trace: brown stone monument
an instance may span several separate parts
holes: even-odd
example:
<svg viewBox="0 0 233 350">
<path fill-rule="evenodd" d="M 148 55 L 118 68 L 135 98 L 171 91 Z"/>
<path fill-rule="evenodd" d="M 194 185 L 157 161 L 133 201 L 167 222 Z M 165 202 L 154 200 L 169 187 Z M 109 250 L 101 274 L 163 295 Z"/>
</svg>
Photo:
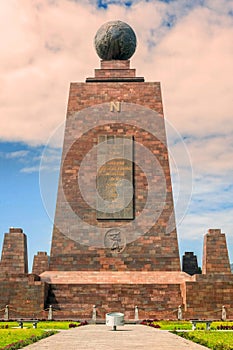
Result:
<svg viewBox="0 0 233 350">
<path fill-rule="evenodd" d="M 69 97 L 56 208 L 50 257 L 44 252 L 38 252 L 34 259 L 33 274 L 27 274 L 26 243 L 22 232 L 17 232 L 17 242 L 13 231 L 6 235 L 3 248 L 0 279 L 6 287 L 19 280 L 21 272 L 20 297 L 6 292 L 3 299 L 0 286 L 0 306 L 7 304 L 17 309 L 17 304 L 29 300 L 26 311 L 43 318 L 51 304 L 54 318 L 92 318 L 94 304 L 96 320 L 103 319 L 106 313 L 112 311 L 124 312 L 126 319 L 134 319 L 137 306 L 137 318 L 177 318 L 178 305 L 182 305 L 184 318 L 209 317 L 212 311 L 212 317 L 220 318 L 222 305 L 225 305 L 228 315 L 233 315 L 233 279 L 230 273 L 225 236 L 218 230 L 210 230 L 205 239 L 203 274 L 191 276 L 180 270 L 180 265 L 169 163 L 160 82 L 145 82 L 143 77 L 137 77 L 135 69 L 130 68 L 130 58 L 136 49 L 136 37 L 131 27 L 120 21 L 108 22 L 100 28 L 95 37 L 96 50 L 101 59 L 100 68 L 95 70 L 94 77 L 86 79 L 85 83 L 71 83 Z M 15 260 L 11 250 L 7 248 L 10 239 L 20 259 Z M 30 301 L 36 299 L 37 303 Z"/>
<path fill-rule="evenodd" d="M 16 228 L 11 227 L 8 234 L 7 232 L 4 237 L 1 264 L 1 269 L 4 269 L 5 272 L 11 273 L 13 269 L 14 273 L 19 273 L 23 274 L 28 273 L 28 268 L 27 245 L 27 238 L 22 229 Z"/>
<path fill-rule="evenodd" d="M 44 316 L 45 301 L 47 297 L 48 287 L 47 283 L 41 281 L 39 276 L 28 273 L 27 241 L 26 236 L 22 229 L 10 227 L 9 233 L 5 233 L 0 264 L 0 310 L 3 310 L 8 304 L 9 319 L 15 319 L 27 317 L 33 318 L 36 315 L 43 318 Z M 0 315 L 0 319 L 4 319 L 3 312 Z"/>
<path fill-rule="evenodd" d="M 109 46 L 117 47 L 121 44 L 118 55 L 115 48 L 115 59 L 107 52 L 108 59 L 101 60 L 101 69 L 95 70 L 95 77 L 86 79 L 86 83 L 72 83 L 70 89 L 61 168 L 49 270 L 65 271 L 180 271 L 180 266 L 169 165 L 160 84 L 144 82 L 144 78 L 137 77 L 134 69 L 130 69 L 130 60 L 119 59 L 128 47 L 128 41 L 122 43 L 124 38 L 119 37 L 117 42 L 113 45 L 110 38 L 101 38 L 97 46 L 97 52 L 101 44 L 101 40 L 109 40 Z M 102 26 L 103 35 L 112 31 L 117 33 L 122 30 L 131 28 L 119 21 Z M 143 157 L 148 157 L 148 165 Z"/>
<path fill-rule="evenodd" d="M 109 22 L 99 30 L 96 36 L 96 47 L 101 59 L 101 69 L 96 69 L 94 78 L 86 78 L 86 83 L 72 83 L 70 89 L 61 168 L 50 258 L 49 270 L 40 275 L 43 281 L 52 283 L 50 297 L 48 303 L 54 305 L 58 304 L 65 318 L 68 308 L 87 318 L 93 304 L 97 306 L 99 316 L 103 317 L 106 312 L 113 309 L 123 310 L 129 318 L 133 317 L 135 305 L 144 305 L 141 315 L 145 315 L 156 305 L 155 301 L 160 300 L 156 307 L 160 315 L 165 311 L 169 313 L 176 303 L 182 303 L 179 283 L 174 283 L 180 266 L 167 147 L 160 83 L 145 82 L 144 78 L 136 76 L 135 69 L 131 69 L 129 59 L 136 46 L 136 38 L 131 28 L 122 22 Z M 164 294 L 171 282 L 171 291 L 166 292 L 166 298 L 157 296 Z M 116 34 L 117 40 L 113 44 L 111 32 Z M 68 301 L 76 304 L 69 308 Z M 161 281 L 166 282 L 162 287 Z"/>
<path fill-rule="evenodd" d="M 182 258 L 182 270 L 190 275 L 198 274 L 199 270 L 198 269 L 197 256 L 192 253 L 194 252 L 185 252 L 185 253 Z"/>
</svg>

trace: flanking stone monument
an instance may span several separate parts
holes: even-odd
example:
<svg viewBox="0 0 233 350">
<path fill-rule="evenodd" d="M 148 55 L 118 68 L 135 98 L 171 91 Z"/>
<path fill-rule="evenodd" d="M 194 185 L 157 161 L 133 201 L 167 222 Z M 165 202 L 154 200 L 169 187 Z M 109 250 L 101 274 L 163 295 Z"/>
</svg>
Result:
<svg viewBox="0 0 233 350">
<path fill-rule="evenodd" d="M 1 270 L 10 273 L 19 273 L 24 274 L 28 273 L 28 269 L 27 246 L 27 239 L 25 234 L 24 234 L 22 229 L 10 227 L 9 232 L 10 233 L 6 233 L 4 237 L 1 262 Z"/>
<path fill-rule="evenodd" d="M 95 38 L 96 49 L 101 59 L 100 68 L 95 70 L 95 75 L 84 82 L 71 83 L 68 106 L 56 209 L 50 257 L 44 252 L 40 252 L 34 257 L 33 274 L 28 274 L 26 238 L 21 229 L 11 230 L 5 236 L 2 253 L 0 280 L 0 309 L 6 305 L 20 317 L 25 312 L 39 318 L 51 317 L 46 310 L 53 310 L 52 319 L 69 319 L 86 318 L 96 320 L 105 318 L 105 314 L 113 312 L 124 313 L 125 319 L 160 318 L 167 319 L 209 317 L 221 318 L 221 306 L 226 306 L 228 317 L 233 317 L 233 278 L 229 271 L 229 262 L 225 238 L 220 230 L 210 230 L 205 239 L 203 262 L 203 274 L 191 276 L 180 270 L 180 264 L 166 136 L 160 82 L 145 82 L 143 77 L 137 77 L 135 69 L 130 68 L 130 59 L 136 48 L 136 35 L 130 26 L 120 21 L 105 23 L 98 31 Z M 219 315 L 214 313 L 220 309 Z"/>
<path fill-rule="evenodd" d="M 15 319 L 27 317 L 31 318 L 36 316 L 44 318 L 45 301 L 47 297 L 48 287 L 46 283 L 41 281 L 39 275 L 28 274 L 27 242 L 27 238 L 26 235 L 21 228 L 15 228 L 11 227 L 9 233 L 5 233 L 0 264 L 0 309 L 5 308 L 5 312 L 4 316 L 0 314 L 0 319 L 4 319 L 7 314 L 10 319 Z"/>
<path fill-rule="evenodd" d="M 185 252 L 185 253 L 182 258 L 182 270 L 190 275 L 198 274 L 199 270 L 198 269 L 197 256 L 192 252 Z"/>
</svg>

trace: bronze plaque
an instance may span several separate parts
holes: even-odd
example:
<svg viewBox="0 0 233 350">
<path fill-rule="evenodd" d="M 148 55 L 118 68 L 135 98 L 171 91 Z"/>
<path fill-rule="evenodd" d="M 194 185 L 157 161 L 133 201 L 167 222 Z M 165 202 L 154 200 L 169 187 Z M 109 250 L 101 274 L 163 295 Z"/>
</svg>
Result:
<svg viewBox="0 0 233 350">
<path fill-rule="evenodd" d="M 133 167 L 133 136 L 114 136 L 102 135 L 98 137 L 97 160 L 97 219 L 117 219 L 121 220 L 130 219 L 134 219 L 134 204 Z"/>
</svg>

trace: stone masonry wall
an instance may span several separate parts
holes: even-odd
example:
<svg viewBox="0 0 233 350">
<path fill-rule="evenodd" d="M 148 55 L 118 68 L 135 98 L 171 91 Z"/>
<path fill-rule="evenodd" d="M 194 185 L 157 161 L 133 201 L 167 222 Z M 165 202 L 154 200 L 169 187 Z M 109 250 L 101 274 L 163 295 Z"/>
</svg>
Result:
<svg viewBox="0 0 233 350">
<path fill-rule="evenodd" d="M 49 266 L 49 255 L 48 257 L 47 252 L 38 252 L 37 255 L 34 256 L 32 272 L 34 274 L 39 275 L 43 272 L 47 270 L 48 270 Z"/>
<path fill-rule="evenodd" d="M 27 246 L 27 238 L 22 229 L 18 228 L 10 228 L 9 233 L 5 233 L 2 251 L 1 264 L 0 262 L 1 271 L 12 273 L 28 273 L 28 269 Z"/>
<path fill-rule="evenodd" d="M 227 274 L 231 273 L 230 265 L 227 246 L 226 241 L 225 233 L 221 233 L 221 229 L 209 229 L 207 234 L 204 237 L 203 259 L 202 270 L 202 274 L 217 273 L 223 273 L 221 274 L 227 273 Z"/>
<path fill-rule="evenodd" d="M 222 275 L 206 275 L 206 279 L 202 276 L 195 281 L 191 282 L 186 282 L 185 287 L 186 307 L 186 311 L 184 315 L 185 318 L 214 319 L 221 319 L 221 314 L 222 306 L 224 305 L 226 309 L 227 315 L 227 319 L 233 319 L 233 274 L 224 276 L 228 277 L 223 280 Z"/>
<path fill-rule="evenodd" d="M 123 284 L 74 284 L 50 284 L 49 298 L 47 300 L 47 306 L 51 304 L 56 311 L 54 313 L 54 318 L 58 319 L 65 318 L 82 318 L 91 319 L 93 305 L 96 305 L 97 311 L 97 317 L 101 319 L 105 319 L 105 313 L 113 311 L 123 312 L 126 319 L 134 319 L 134 308 L 138 305 L 140 319 L 148 318 L 169 319 L 176 319 L 178 305 L 182 304 L 181 292 L 179 284 L 141 284 L 137 285 Z"/>
<path fill-rule="evenodd" d="M 4 309 L 7 304 L 9 307 L 10 319 L 27 318 L 45 318 L 44 305 L 45 301 L 47 297 L 48 289 L 47 283 L 40 281 L 38 276 L 33 275 L 17 274 L 11 275 L 0 273 L 0 309 Z M 0 315 L 0 319 L 3 319 L 3 311 Z"/>
</svg>

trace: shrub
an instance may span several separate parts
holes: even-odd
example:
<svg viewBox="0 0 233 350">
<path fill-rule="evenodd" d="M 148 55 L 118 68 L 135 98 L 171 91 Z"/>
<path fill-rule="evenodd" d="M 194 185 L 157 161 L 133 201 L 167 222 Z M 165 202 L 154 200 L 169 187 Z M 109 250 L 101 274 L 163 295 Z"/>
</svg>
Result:
<svg viewBox="0 0 233 350">
<path fill-rule="evenodd" d="M 220 330 L 233 330 L 233 325 L 221 325 L 217 326 L 217 329 Z"/>
<path fill-rule="evenodd" d="M 145 325 L 147 325 L 151 327 L 159 329 L 160 328 L 162 327 L 158 324 L 154 324 L 155 321 L 157 321 L 156 319 L 152 320 L 154 319 L 147 319 L 143 320 L 140 324 Z"/>
<path fill-rule="evenodd" d="M 155 326 L 154 324 L 154 328 L 161 328 L 160 325 L 156 324 Z"/>
<path fill-rule="evenodd" d="M 88 325 L 88 323 L 86 320 L 82 322 L 78 321 L 76 321 L 81 323 L 77 324 L 79 323 L 71 323 L 69 324 L 69 328 L 73 328 L 81 326 Z"/>
<path fill-rule="evenodd" d="M 77 327 L 77 324 L 71 323 L 69 324 L 69 328 L 73 328 Z"/>
</svg>

